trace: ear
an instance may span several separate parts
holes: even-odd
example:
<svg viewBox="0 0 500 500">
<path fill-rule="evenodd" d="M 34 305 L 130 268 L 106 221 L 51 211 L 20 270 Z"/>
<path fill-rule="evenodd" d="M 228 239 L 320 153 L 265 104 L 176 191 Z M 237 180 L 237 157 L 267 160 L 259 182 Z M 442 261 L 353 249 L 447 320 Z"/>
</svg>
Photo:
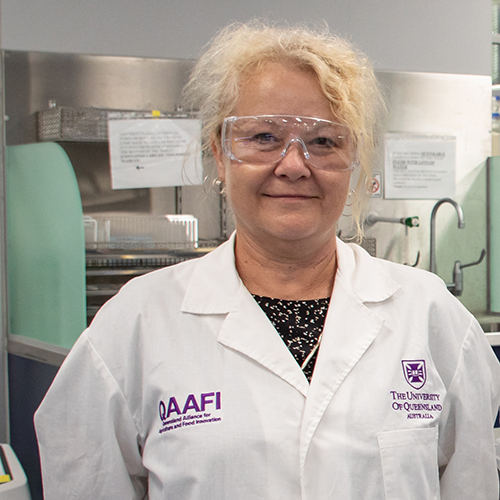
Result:
<svg viewBox="0 0 500 500">
<path fill-rule="evenodd" d="M 217 165 L 217 169 L 218 177 L 221 181 L 225 182 L 226 174 L 225 167 L 223 159 L 224 159 L 224 154 L 223 154 L 221 145 L 216 142 L 217 141 L 212 141 L 212 147 L 211 145 L 213 155 Z"/>
</svg>

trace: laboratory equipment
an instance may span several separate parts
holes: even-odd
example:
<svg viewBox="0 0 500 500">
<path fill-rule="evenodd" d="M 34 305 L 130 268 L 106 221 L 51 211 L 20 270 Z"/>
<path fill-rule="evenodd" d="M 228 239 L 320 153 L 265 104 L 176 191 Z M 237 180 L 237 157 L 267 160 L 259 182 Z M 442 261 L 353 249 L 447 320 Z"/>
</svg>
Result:
<svg viewBox="0 0 500 500">
<path fill-rule="evenodd" d="M 31 497 L 27 480 L 25 473 L 15 453 L 9 444 L 0 444 L 0 500 L 31 500 Z"/>
<path fill-rule="evenodd" d="M 449 198 L 443 198 L 434 205 L 431 215 L 430 230 L 430 261 L 429 270 L 437 275 L 436 252 L 436 218 L 438 210 L 442 204 L 449 203 L 454 207 L 458 218 L 458 228 L 462 230 L 465 226 L 464 214 L 461 206 L 455 201 Z M 463 292 L 463 269 L 480 264 L 486 255 L 486 250 L 483 249 L 478 260 L 474 262 L 466 264 L 462 264 L 459 260 L 455 261 L 453 268 L 453 282 L 446 285 L 448 289 L 454 296 L 460 296 Z"/>
<path fill-rule="evenodd" d="M 375 212 L 370 212 L 365 219 L 364 224 L 368 226 L 372 226 L 378 222 L 392 223 L 401 224 L 407 227 L 419 227 L 419 220 L 418 216 L 412 216 L 408 217 L 396 218 L 380 216 Z"/>
<path fill-rule="evenodd" d="M 419 216 L 401 217 L 402 218 L 394 217 L 390 217 L 380 216 L 375 212 L 370 212 L 366 217 L 363 223 L 367 226 L 370 227 L 374 225 L 379 222 L 398 224 L 401 224 L 405 226 L 405 230 L 406 236 L 408 233 L 408 228 L 419 227 Z M 420 260 L 420 251 L 418 251 L 417 256 L 414 263 L 412 264 L 405 263 L 405 265 L 409 265 L 412 267 L 416 267 Z"/>
<path fill-rule="evenodd" d="M 192 258 L 200 257 L 214 248 L 203 244 L 199 245 L 198 232 L 198 219 L 192 215 L 180 214 L 157 216 L 146 214 L 102 214 L 84 217 L 88 228 L 86 242 L 87 312 L 89 320 L 105 302 L 117 292 L 123 284 L 133 277 Z"/>
<path fill-rule="evenodd" d="M 20 337 L 32 339 L 70 349 L 86 326 L 85 303 L 85 255 L 83 214 L 77 180 L 69 158 L 61 147 L 54 143 L 38 143 L 6 147 L 8 268 L 10 333 Z"/>
</svg>

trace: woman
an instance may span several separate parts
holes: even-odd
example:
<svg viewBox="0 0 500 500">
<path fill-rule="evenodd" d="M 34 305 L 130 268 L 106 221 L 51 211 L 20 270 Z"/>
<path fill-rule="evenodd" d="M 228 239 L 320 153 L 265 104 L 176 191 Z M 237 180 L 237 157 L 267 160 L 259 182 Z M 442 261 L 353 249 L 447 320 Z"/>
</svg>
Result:
<svg viewBox="0 0 500 500">
<path fill-rule="evenodd" d="M 478 324 L 435 275 L 373 258 L 356 245 L 347 245 L 335 238 L 335 227 L 349 196 L 358 214 L 366 188 L 378 96 L 374 76 L 366 61 L 341 40 L 300 29 L 280 29 L 252 24 L 225 29 L 200 61 L 187 92 L 201 97 L 205 149 L 211 149 L 217 165 L 218 183 L 225 187 L 235 215 L 236 234 L 208 256 L 155 272 L 128 283 L 100 312 L 71 352 L 36 415 L 46 498 L 133 499 L 399 499 L 498 499 L 498 486 L 492 425 L 499 405 L 500 368 Z M 353 171 L 359 178 L 355 195 L 349 190 Z"/>
</svg>

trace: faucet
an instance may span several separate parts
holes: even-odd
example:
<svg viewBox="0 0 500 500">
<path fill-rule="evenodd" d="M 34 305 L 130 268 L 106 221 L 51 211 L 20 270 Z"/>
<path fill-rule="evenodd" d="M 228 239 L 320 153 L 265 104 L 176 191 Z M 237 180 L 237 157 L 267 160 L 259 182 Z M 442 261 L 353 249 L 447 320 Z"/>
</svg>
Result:
<svg viewBox="0 0 500 500">
<path fill-rule="evenodd" d="M 445 203 L 449 203 L 453 205 L 457 213 L 458 219 L 458 228 L 462 230 L 465 226 L 463 211 L 460 205 L 450 198 L 443 198 L 436 203 L 432 211 L 430 229 L 431 233 L 430 242 L 430 263 L 429 270 L 437 275 L 436 256 L 436 218 L 437 212 L 440 206 Z M 478 261 L 467 264 L 463 264 L 459 261 L 455 261 L 453 271 L 453 282 L 447 285 L 448 290 L 455 296 L 461 296 L 463 291 L 463 269 L 469 267 L 476 265 L 482 262 L 486 254 L 486 250 L 483 249 L 479 258 Z"/>
<path fill-rule="evenodd" d="M 430 229 L 430 265 L 429 269 L 432 273 L 437 274 L 436 255 L 436 218 L 437 212 L 440 206 L 445 203 L 449 203 L 453 205 L 457 213 L 458 219 L 458 228 L 462 230 L 465 226 L 464 216 L 463 211 L 460 205 L 455 201 L 449 198 L 443 198 L 437 202 L 434 206 L 431 214 Z"/>
</svg>

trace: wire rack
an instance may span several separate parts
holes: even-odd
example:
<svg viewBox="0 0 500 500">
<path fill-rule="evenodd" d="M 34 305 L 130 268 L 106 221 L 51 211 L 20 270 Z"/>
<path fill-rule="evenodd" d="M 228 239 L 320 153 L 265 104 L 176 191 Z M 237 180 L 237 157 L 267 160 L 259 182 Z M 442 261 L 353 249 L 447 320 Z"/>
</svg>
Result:
<svg viewBox="0 0 500 500">
<path fill-rule="evenodd" d="M 37 112 L 37 133 L 39 141 L 74 141 L 97 142 L 104 142 L 108 140 L 108 110 L 96 108 L 79 108 L 60 107 L 56 108 Z"/>
</svg>

